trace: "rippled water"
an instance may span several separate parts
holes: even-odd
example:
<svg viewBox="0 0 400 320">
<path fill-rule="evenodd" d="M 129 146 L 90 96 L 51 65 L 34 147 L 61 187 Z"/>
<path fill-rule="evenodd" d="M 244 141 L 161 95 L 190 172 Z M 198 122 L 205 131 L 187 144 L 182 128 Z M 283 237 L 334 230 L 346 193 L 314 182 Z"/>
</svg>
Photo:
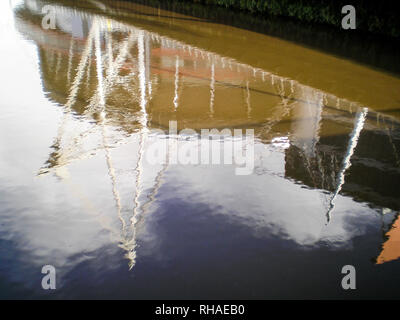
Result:
<svg viewBox="0 0 400 320">
<path fill-rule="evenodd" d="M 270 36 L 155 8 L 117 2 L 82 1 L 78 8 L 61 1 L 51 3 L 56 19 L 55 29 L 42 28 L 44 2 L 39 0 L 1 1 L 0 101 L 0 298 L 324 298 L 399 297 L 400 237 L 399 229 L 400 189 L 400 79 L 394 75 Z M 200 129 L 254 129 L 254 170 L 248 175 L 236 175 L 236 164 L 174 164 L 169 161 L 151 162 L 147 156 L 156 143 L 176 141 L 175 147 L 190 146 L 191 150 L 201 151 Z M 57 269 L 57 290 L 47 292 L 41 288 L 42 266 L 51 264 Z M 343 265 L 354 265 L 357 271 L 357 291 L 344 291 L 341 287 Z M 178 131 L 190 127 L 192 133 L 178 136 L 169 132 L 171 121 L 176 121 Z M 221 139 L 215 144 L 223 148 L 228 140 Z"/>
</svg>

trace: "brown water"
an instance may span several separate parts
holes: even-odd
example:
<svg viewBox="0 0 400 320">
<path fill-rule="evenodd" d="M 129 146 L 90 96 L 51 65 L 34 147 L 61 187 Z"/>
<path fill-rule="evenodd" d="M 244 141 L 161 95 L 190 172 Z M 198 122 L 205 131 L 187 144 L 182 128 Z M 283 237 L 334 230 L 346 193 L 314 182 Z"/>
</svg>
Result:
<svg viewBox="0 0 400 320">
<path fill-rule="evenodd" d="M 32 298 L 326 298 L 399 297 L 400 242 L 398 213 L 400 209 L 400 79 L 395 75 L 270 36 L 160 9 L 113 1 L 82 1 L 75 8 L 68 2 L 51 3 L 57 21 L 54 29 L 43 28 L 42 0 L 1 2 L 2 25 L 0 60 L 1 79 L 0 152 L 0 297 Z M 248 175 L 236 175 L 236 164 L 176 164 L 168 162 L 152 163 L 147 156 L 156 142 L 175 141 L 177 147 L 185 145 L 200 151 L 200 129 L 254 129 L 254 170 Z M 41 288 L 41 268 L 48 263 L 57 269 L 57 290 L 48 292 Z M 357 271 L 357 290 L 345 291 L 340 287 L 343 265 L 354 265 Z M 189 128 L 193 131 L 183 137 L 168 133 L 170 121 L 177 121 L 178 130 Z M 221 139 L 217 144 L 223 146 L 232 141 Z"/>
</svg>

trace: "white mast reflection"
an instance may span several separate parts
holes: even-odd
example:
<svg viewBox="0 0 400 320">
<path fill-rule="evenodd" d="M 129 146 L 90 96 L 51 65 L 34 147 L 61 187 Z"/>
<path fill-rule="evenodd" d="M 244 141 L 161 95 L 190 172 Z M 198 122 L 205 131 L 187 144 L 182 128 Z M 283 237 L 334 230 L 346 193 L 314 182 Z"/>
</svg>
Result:
<svg viewBox="0 0 400 320">
<path fill-rule="evenodd" d="M 250 118 L 251 114 L 251 110 L 250 93 L 249 86 L 249 82 L 247 79 L 246 84 L 246 99 L 247 113 L 247 117 Z"/>
<path fill-rule="evenodd" d="M 353 130 L 350 136 L 349 142 L 345 156 L 342 162 L 342 165 L 337 177 L 337 182 L 336 180 L 337 185 L 335 190 L 330 201 L 330 206 L 328 211 L 326 215 L 327 219 L 327 223 L 329 223 L 331 219 L 331 215 L 335 205 L 335 199 L 341 190 L 343 185 L 345 182 L 345 173 L 347 169 L 351 167 L 351 158 L 358 143 L 359 137 L 362 130 L 364 126 L 365 120 L 367 116 L 368 110 L 367 108 L 362 108 L 359 112 L 358 110 L 355 120 L 355 125 Z"/>
<path fill-rule="evenodd" d="M 178 108 L 178 98 L 179 80 L 179 58 L 180 57 L 176 56 L 175 67 L 175 80 L 174 85 L 175 83 L 175 89 L 173 102 L 175 110 L 175 112 Z"/>
<path fill-rule="evenodd" d="M 67 83 L 70 84 L 71 75 L 72 63 L 73 58 L 74 54 L 74 39 L 72 36 L 70 42 L 69 54 L 68 61 L 67 78 Z"/>
<path fill-rule="evenodd" d="M 139 74 L 138 74 L 140 86 L 140 95 L 141 115 L 140 119 L 141 127 L 139 134 L 139 145 L 138 158 L 135 170 L 136 174 L 135 187 L 134 207 L 133 214 L 131 218 L 131 225 L 132 237 L 129 244 L 131 249 L 128 253 L 129 261 L 129 269 L 131 270 L 134 266 L 136 262 L 136 238 L 137 236 L 136 225 L 138 221 L 139 210 L 141 206 L 140 203 L 140 198 L 142 190 L 142 181 L 143 163 L 142 165 L 144 150 L 145 140 L 147 136 L 148 129 L 147 128 L 147 112 L 146 107 L 147 103 L 146 96 L 146 75 L 144 39 L 144 31 L 140 30 L 138 34 L 138 64 Z"/>
<path fill-rule="evenodd" d="M 100 31 L 98 20 L 97 22 L 97 18 L 94 22 L 95 26 L 95 42 L 96 62 L 96 66 L 98 82 L 98 89 L 100 101 L 98 102 L 100 103 L 101 115 L 102 121 L 104 117 L 105 99 L 104 93 L 103 78 L 102 64 L 101 47 L 100 41 L 101 33 L 101 29 Z"/>
<path fill-rule="evenodd" d="M 214 113 L 214 107 L 215 89 L 215 65 L 213 60 L 211 67 L 211 72 L 210 91 L 210 116 L 213 117 Z"/>
</svg>

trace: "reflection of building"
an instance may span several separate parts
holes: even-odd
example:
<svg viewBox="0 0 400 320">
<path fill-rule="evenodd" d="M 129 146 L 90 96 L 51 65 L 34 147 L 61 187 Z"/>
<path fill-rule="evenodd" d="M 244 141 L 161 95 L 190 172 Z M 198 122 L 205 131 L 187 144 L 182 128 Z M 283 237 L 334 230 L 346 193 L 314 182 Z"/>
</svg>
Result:
<svg viewBox="0 0 400 320">
<path fill-rule="evenodd" d="M 390 230 L 386 234 L 387 240 L 383 245 L 382 250 L 380 254 L 377 259 L 377 264 L 380 264 L 400 258 L 400 251 L 399 253 L 400 243 L 400 216 L 397 217 L 392 225 Z"/>
<path fill-rule="evenodd" d="M 342 192 L 351 196 L 360 201 L 373 201 L 374 205 L 400 210 L 400 198 L 399 191 L 400 172 L 397 150 L 400 146 L 400 141 L 398 133 L 389 131 L 383 128 L 391 127 L 391 123 L 381 123 L 383 130 L 363 130 L 360 134 L 357 145 L 351 158 L 351 165 L 345 172 L 345 183 L 342 187 Z M 323 134 L 333 123 L 328 119 L 322 119 L 319 142 L 316 146 L 316 154 L 310 157 L 300 148 L 293 144 L 286 150 L 286 176 L 299 181 L 311 187 L 323 189 L 333 192 L 336 188 L 337 177 L 340 172 L 346 153 L 345 147 L 349 143 L 351 128 L 344 124 L 346 132 L 342 134 L 333 136 Z"/>
<path fill-rule="evenodd" d="M 90 26 L 95 19 L 101 27 L 100 41 L 104 59 L 104 67 L 114 60 L 113 69 L 115 73 L 106 83 L 111 82 L 110 91 L 107 95 L 107 108 L 109 120 L 131 132 L 135 128 L 132 124 L 140 107 L 142 84 L 140 79 L 144 79 L 148 102 L 149 126 L 166 127 L 172 118 L 178 119 L 178 123 L 191 128 L 219 128 L 235 126 L 258 125 L 260 133 L 287 119 L 293 122 L 299 113 L 299 120 L 306 115 L 316 119 L 312 125 L 307 118 L 301 128 L 295 129 L 300 141 L 302 134 L 309 135 L 312 126 L 318 127 L 318 119 L 337 110 L 341 110 L 346 113 L 359 107 L 354 103 L 301 84 L 294 80 L 280 77 L 264 70 L 240 63 L 230 58 L 189 45 L 176 40 L 98 15 L 55 5 L 58 27 L 54 30 L 45 30 L 41 28 L 41 10 L 40 1 L 32 1 L 38 3 L 36 13 L 22 7 L 18 12 L 18 29 L 27 37 L 38 43 L 41 63 L 41 69 L 45 90 L 53 100 L 64 106 L 74 73 L 79 67 L 79 63 L 83 61 L 82 83 L 79 87 L 73 109 L 79 114 L 91 114 L 93 103 L 86 106 L 86 101 L 92 98 L 97 86 L 95 53 L 87 43 L 94 40 L 89 37 Z M 139 71 L 138 42 L 140 31 L 143 36 L 143 74 Z M 81 57 L 87 47 L 90 49 L 84 62 Z M 122 109 L 125 117 L 119 116 Z M 177 105 L 181 107 L 173 113 Z"/>
<path fill-rule="evenodd" d="M 375 206 L 381 206 L 399 210 L 399 125 L 396 121 L 338 97 L 223 56 L 102 15 L 80 11 L 63 6 L 55 6 L 58 27 L 54 30 L 41 29 L 41 1 L 28 1 L 32 6 L 21 7 L 18 11 L 18 29 L 37 44 L 44 90 L 50 99 L 62 106 L 65 115 L 48 160 L 41 172 L 46 173 L 64 168 L 70 163 L 104 149 L 119 217 L 122 210 L 109 146 L 123 142 L 128 135 L 138 137 L 134 203 L 134 209 L 130 218 L 131 230 L 127 219 L 122 218 L 122 244 L 134 266 L 136 227 L 140 215 L 148 205 L 148 201 L 143 199 L 143 180 L 151 174 L 154 182 L 146 199 L 154 199 L 166 165 L 151 173 L 144 172 L 143 159 L 149 129 L 167 127 L 170 120 L 177 120 L 180 128 L 187 127 L 195 129 L 210 128 L 255 127 L 257 136 L 263 143 L 268 144 L 275 138 L 285 136 L 290 142 L 285 152 L 286 160 L 285 175 L 306 185 L 329 191 L 331 195 L 326 210 L 331 216 L 336 195 L 340 192 Z M 81 131 L 76 131 L 75 126 L 78 122 Z"/>
</svg>

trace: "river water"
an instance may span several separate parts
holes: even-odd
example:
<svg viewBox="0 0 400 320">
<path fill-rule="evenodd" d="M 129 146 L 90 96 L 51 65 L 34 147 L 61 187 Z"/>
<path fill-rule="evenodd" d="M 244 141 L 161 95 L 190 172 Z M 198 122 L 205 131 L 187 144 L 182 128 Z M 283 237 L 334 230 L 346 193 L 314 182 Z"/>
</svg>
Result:
<svg viewBox="0 0 400 320">
<path fill-rule="evenodd" d="M 400 78 L 396 73 L 270 35 L 175 12 L 118 1 L 83 1 L 73 7 L 69 1 L 43 2 L 39 0 L 1 1 L 0 106 L 0 298 L 133 298 L 189 299 L 342 298 L 398 298 L 400 293 Z M 213 155 L 228 146 L 241 151 L 242 161 L 200 161 L 206 152 L 201 143 L 209 140 L 208 152 Z M 357 290 L 343 290 L 341 268 L 355 266 Z M 56 290 L 44 290 L 41 284 L 44 265 L 54 266 L 56 273 Z M 200 136 L 205 129 L 215 129 L 208 137 Z M 240 136 L 229 136 L 235 129 L 244 133 Z"/>
</svg>

